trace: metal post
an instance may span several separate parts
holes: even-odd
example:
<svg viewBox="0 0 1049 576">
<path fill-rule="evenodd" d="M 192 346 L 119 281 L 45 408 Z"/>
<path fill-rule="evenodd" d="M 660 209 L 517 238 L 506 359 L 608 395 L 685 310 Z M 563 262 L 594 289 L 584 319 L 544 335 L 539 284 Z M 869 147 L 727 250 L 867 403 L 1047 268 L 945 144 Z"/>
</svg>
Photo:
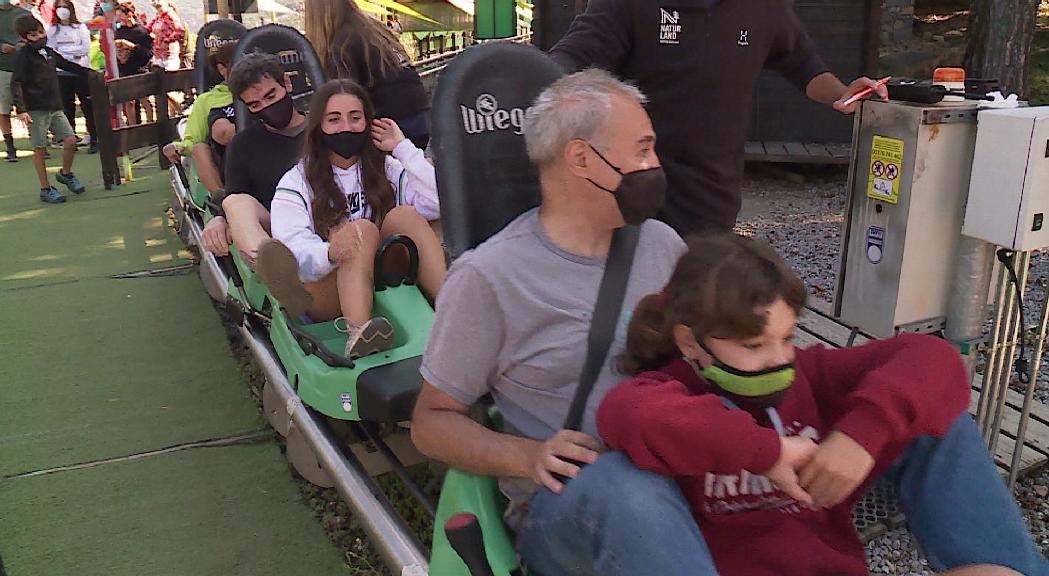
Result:
<svg viewBox="0 0 1049 576">
<path fill-rule="evenodd" d="M 1004 348 L 1010 337 L 1010 329 L 1015 293 L 1011 286 L 1007 271 L 1002 267 L 999 274 L 995 312 L 996 316 L 991 339 L 991 347 L 982 385 L 978 416 L 982 434 L 985 440 L 989 442 L 991 434 L 990 428 L 991 414 L 994 408 L 993 400 L 997 395 L 997 384 L 1000 379 L 1000 374 L 1003 369 L 1003 363 L 1007 366 L 1007 354 Z M 994 447 L 989 444 L 989 448 L 993 451 Z"/>
<path fill-rule="evenodd" d="M 986 242 L 961 235 L 958 247 L 958 259 L 954 274 L 954 288 L 949 297 L 945 330 L 945 337 L 964 351 L 964 358 L 970 382 L 973 378 L 978 352 L 972 344 L 981 337 L 983 325 L 987 315 L 987 295 L 991 285 L 994 257 L 994 246 Z"/>
<path fill-rule="evenodd" d="M 1005 333 L 1012 336 L 1006 349 L 1005 367 L 999 383 L 995 414 L 991 428 L 991 434 L 989 446 L 994 454 L 1001 428 L 1001 422 L 1004 415 L 1009 388 L 1014 372 L 1012 365 L 1018 343 L 1025 334 L 1025 322 L 1017 310 L 1015 325 Z M 1019 282 L 1019 298 L 1022 298 L 1026 290 L 1026 285 L 1029 275 L 1031 252 L 1014 253 L 1011 264 L 1016 270 Z M 1016 301 L 1013 299 L 1013 306 L 1015 311 Z"/>
<path fill-rule="evenodd" d="M 1009 471 L 1008 486 L 1012 490 L 1020 470 L 1021 460 L 1025 442 L 1027 428 L 1039 371 L 1041 365 L 1046 337 L 1046 331 L 1049 326 L 1049 298 L 1043 307 L 1042 319 L 1034 349 L 1031 365 L 1031 377 L 1026 386 L 1019 424 L 1017 431 L 1013 456 Z"/>
</svg>

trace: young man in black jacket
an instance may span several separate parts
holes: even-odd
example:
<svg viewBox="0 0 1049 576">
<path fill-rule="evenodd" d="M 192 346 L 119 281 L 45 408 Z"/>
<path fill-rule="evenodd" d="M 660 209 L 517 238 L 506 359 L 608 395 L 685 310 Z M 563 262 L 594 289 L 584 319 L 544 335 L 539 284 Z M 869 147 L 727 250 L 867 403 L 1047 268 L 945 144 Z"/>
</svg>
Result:
<svg viewBox="0 0 1049 576">
<path fill-rule="evenodd" d="M 61 203 L 66 201 L 65 197 L 51 185 L 46 171 L 45 158 L 49 130 L 56 139 L 63 141 L 63 162 L 61 171 L 56 175 L 56 180 L 76 194 L 82 194 L 86 189 L 71 170 L 77 142 L 74 131 L 63 112 L 56 67 L 77 74 L 90 74 L 90 70 L 67 60 L 46 45 L 47 36 L 40 22 L 31 15 L 24 15 L 15 22 L 15 30 L 24 42 L 15 57 L 12 76 L 12 90 L 15 107 L 21 121 L 29 128 L 34 154 L 34 162 L 40 185 L 40 200 L 49 203 Z"/>
<path fill-rule="evenodd" d="M 853 113 L 856 105 L 842 106 L 846 98 L 875 83 L 862 77 L 846 86 L 827 68 L 795 14 L 790 0 L 590 0 L 584 13 L 576 17 L 567 33 L 551 51 L 551 56 L 570 72 L 596 65 L 635 83 L 651 99 L 647 108 L 658 136 L 657 151 L 668 180 L 666 203 L 659 217 L 684 235 L 705 230 L 732 230 L 740 208 L 746 134 L 756 81 L 763 68 L 776 70 L 813 100 L 833 107 L 841 113 Z M 878 97 L 888 96 L 884 88 L 877 89 Z"/>
</svg>

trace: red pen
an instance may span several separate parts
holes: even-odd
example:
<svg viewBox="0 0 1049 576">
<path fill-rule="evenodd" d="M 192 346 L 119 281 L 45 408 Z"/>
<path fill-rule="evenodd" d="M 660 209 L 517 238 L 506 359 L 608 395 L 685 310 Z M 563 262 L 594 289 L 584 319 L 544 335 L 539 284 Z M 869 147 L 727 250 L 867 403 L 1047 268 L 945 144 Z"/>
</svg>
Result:
<svg viewBox="0 0 1049 576">
<path fill-rule="evenodd" d="M 874 87 L 867 87 L 845 100 L 842 104 L 843 107 L 848 106 L 870 95 L 878 87 L 884 86 L 893 77 L 887 76 L 876 82 Z"/>
</svg>

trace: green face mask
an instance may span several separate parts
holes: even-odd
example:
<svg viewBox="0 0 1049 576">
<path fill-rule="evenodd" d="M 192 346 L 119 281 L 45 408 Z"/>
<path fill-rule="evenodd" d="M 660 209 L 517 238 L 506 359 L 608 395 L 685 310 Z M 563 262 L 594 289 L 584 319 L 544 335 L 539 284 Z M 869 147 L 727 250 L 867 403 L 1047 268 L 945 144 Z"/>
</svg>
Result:
<svg viewBox="0 0 1049 576">
<path fill-rule="evenodd" d="M 702 369 L 701 374 L 705 378 L 730 394 L 744 398 L 755 399 L 772 396 L 785 391 L 791 386 L 795 377 L 795 372 L 793 362 L 757 371 L 743 371 L 730 366 L 719 360 L 704 344 L 703 349 L 714 359 L 712 364 Z"/>
</svg>

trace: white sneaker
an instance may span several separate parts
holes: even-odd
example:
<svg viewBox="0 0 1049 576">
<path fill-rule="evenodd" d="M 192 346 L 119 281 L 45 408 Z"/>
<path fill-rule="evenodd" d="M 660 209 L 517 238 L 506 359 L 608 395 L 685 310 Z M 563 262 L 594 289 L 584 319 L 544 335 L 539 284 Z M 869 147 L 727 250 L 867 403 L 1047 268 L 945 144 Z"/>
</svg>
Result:
<svg viewBox="0 0 1049 576">
<path fill-rule="evenodd" d="M 336 320 L 336 329 L 347 332 L 348 336 L 344 354 L 349 359 L 356 359 L 390 349 L 394 342 L 394 328 L 386 318 L 380 316 L 371 319 L 359 328 L 349 325 L 343 316 Z M 346 329 L 339 328 L 340 320 L 346 324 Z"/>
</svg>

